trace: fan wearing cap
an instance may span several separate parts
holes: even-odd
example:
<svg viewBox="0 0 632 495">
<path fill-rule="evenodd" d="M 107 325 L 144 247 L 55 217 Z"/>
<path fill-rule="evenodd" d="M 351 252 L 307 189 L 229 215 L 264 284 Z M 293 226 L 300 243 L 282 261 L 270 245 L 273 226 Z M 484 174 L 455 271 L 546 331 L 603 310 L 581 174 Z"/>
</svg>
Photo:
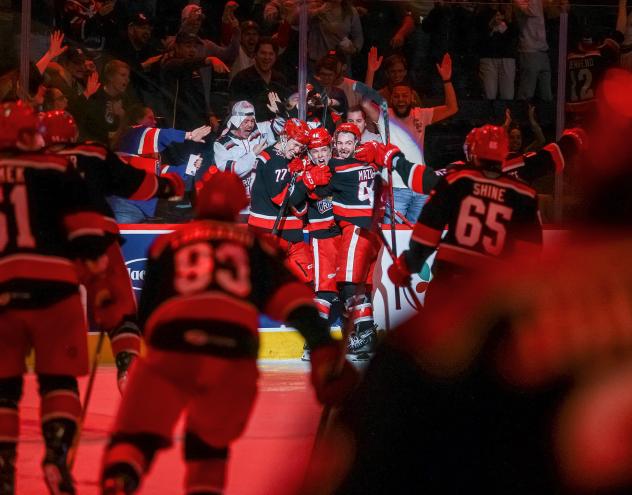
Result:
<svg viewBox="0 0 632 495">
<path fill-rule="evenodd" d="M 469 163 L 450 168 L 445 176 L 439 179 L 413 230 L 410 246 L 388 270 L 389 276 L 396 285 L 405 285 L 409 282 L 411 273 L 419 272 L 427 258 L 437 249 L 437 277 L 456 279 L 503 259 L 538 256 L 542 240 L 542 235 L 538 212 L 537 195 L 535 190 L 523 182 L 502 172 L 502 165 L 508 152 L 508 137 L 503 127 L 487 125 L 476 130 L 468 144 Z M 448 232 L 443 235 L 445 226 Z"/>
<path fill-rule="evenodd" d="M 254 107 L 249 101 L 238 101 L 233 106 L 226 128 L 215 142 L 213 147 L 214 151 L 215 163 L 220 170 L 233 172 L 241 178 L 249 196 L 254 176 L 255 164 L 258 154 L 276 142 L 276 137 L 273 132 L 270 122 L 257 122 Z"/>
<path fill-rule="evenodd" d="M 284 265 L 281 251 L 264 239 L 234 223 L 239 213 L 249 202 L 240 178 L 228 172 L 216 172 L 204 180 L 196 201 L 196 220 L 158 238 L 150 248 L 144 288 L 140 304 L 140 316 L 145 325 L 147 355 L 140 358 L 121 404 L 104 458 L 101 482 L 103 495 L 127 495 L 136 493 L 142 479 L 149 470 L 156 452 L 171 445 L 174 428 L 181 414 L 184 418 L 185 494 L 223 494 L 231 445 L 242 435 L 257 396 L 258 317 L 262 313 L 297 329 L 312 349 L 311 381 L 319 401 L 329 405 L 339 404 L 355 386 L 357 374 L 344 358 L 341 344 L 331 338 L 329 329 L 314 307 L 313 292 L 291 274 Z"/>
<path fill-rule="evenodd" d="M 252 196 L 251 209 L 248 222 L 250 228 L 261 233 L 272 233 L 276 224 L 278 228 L 279 243 L 287 250 L 288 265 L 293 273 L 300 277 L 306 282 L 311 282 L 313 277 L 311 252 L 303 239 L 304 217 L 307 211 L 307 203 L 308 193 L 320 185 L 327 184 L 331 175 L 328 169 L 316 169 L 312 171 L 304 171 L 300 160 L 293 161 L 294 158 L 302 158 L 309 141 L 309 130 L 306 123 L 297 119 L 289 119 L 286 123 L 277 143 L 262 151 L 257 158 L 255 166 L 255 176 L 252 188 Z"/>
</svg>

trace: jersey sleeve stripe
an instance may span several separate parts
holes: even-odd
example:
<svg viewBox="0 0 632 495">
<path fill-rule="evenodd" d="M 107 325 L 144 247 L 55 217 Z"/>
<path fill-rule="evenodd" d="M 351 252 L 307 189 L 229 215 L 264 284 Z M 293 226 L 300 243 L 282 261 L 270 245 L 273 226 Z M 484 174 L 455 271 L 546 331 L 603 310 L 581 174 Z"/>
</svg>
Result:
<svg viewBox="0 0 632 495">
<path fill-rule="evenodd" d="M 412 235 L 412 240 L 421 244 L 433 247 L 439 244 L 441 238 L 442 232 L 441 230 L 437 230 L 421 223 L 417 223 L 414 227 Z"/>
<path fill-rule="evenodd" d="M 289 184 L 287 184 L 280 193 L 279 193 L 275 196 L 271 198 L 272 202 L 279 206 L 282 204 L 289 186 Z"/>
<path fill-rule="evenodd" d="M 143 200 L 150 199 L 155 196 L 159 186 L 157 177 L 152 174 L 146 173 L 143 181 L 138 188 L 129 198 L 135 200 Z"/>
<path fill-rule="evenodd" d="M 423 187 L 423 176 L 425 169 L 425 165 L 421 164 L 415 164 L 412 168 L 409 175 L 408 184 L 409 189 L 417 193 L 424 194 Z"/>
<path fill-rule="evenodd" d="M 565 166 L 565 162 L 564 157 L 559 147 L 556 143 L 550 143 L 543 147 L 544 150 L 548 151 L 554 164 L 555 169 L 555 173 L 560 173 L 564 170 Z"/>
<path fill-rule="evenodd" d="M 82 235 L 89 235 L 87 234 L 80 234 L 81 231 L 90 231 L 90 235 L 103 235 L 105 231 L 105 222 L 101 214 L 92 212 L 80 212 L 66 215 L 63 219 L 63 223 L 68 235 L 68 239 L 73 239 Z"/>
</svg>

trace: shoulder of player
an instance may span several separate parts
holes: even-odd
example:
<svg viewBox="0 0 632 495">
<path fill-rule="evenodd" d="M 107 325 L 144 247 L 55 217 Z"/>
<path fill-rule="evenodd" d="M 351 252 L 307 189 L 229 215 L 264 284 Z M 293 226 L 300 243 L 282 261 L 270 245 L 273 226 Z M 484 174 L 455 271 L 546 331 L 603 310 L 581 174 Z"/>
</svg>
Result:
<svg viewBox="0 0 632 495">
<path fill-rule="evenodd" d="M 87 141 L 87 142 L 72 144 L 73 143 L 64 144 L 66 145 L 55 153 L 62 155 L 73 155 L 94 157 L 105 160 L 108 155 L 108 150 L 106 146 L 96 142 Z"/>
<path fill-rule="evenodd" d="M 0 165 L 12 166 L 40 170 L 47 170 L 59 172 L 63 172 L 72 168 L 67 157 L 59 155 L 55 153 L 43 152 L 23 152 L 15 150 L 15 152 L 11 151 L 0 154 Z"/>
<path fill-rule="evenodd" d="M 340 172 L 338 173 L 353 171 L 358 170 L 364 168 L 373 168 L 368 163 L 360 161 L 354 158 L 348 158 L 344 159 L 338 158 L 332 158 L 329 162 L 329 166 L 332 172 Z"/>
<path fill-rule="evenodd" d="M 173 232 L 162 235 L 156 239 L 150 248 L 149 253 L 151 259 L 157 259 L 161 257 L 167 248 L 177 249 L 179 247 L 197 242 L 207 242 L 213 240 L 223 240 L 235 242 L 243 244 L 248 247 L 252 246 L 254 239 L 254 235 L 242 226 L 238 226 L 234 224 L 209 220 L 197 220 L 186 224 L 177 226 Z"/>
</svg>

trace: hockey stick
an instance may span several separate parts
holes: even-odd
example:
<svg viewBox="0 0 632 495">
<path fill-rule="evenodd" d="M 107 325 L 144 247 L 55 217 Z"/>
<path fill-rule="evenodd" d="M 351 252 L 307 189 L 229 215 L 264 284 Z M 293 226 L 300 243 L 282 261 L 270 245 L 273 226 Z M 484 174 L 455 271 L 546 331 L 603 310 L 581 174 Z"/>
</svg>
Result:
<svg viewBox="0 0 632 495">
<path fill-rule="evenodd" d="M 402 213 L 397 210 L 394 210 L 396 216 L 405 224 L 410 228 L 414 228 L 414 224 L 407 219 Z"/>
<path fill-rule="evenodd" d="M 292 176 L 289 184 L 278 212 L 273 227 L 272 231 L 272 235 L 275 236 L 279 235 L 279 228 L 281 220 L 285 215 L 287 210 L 292 190 L 294 187 L 297 177 L 298 173 L 292 174 Z"/>
<path fill-rule="evenodd" d="M 95 380 L 97 370 L 106 333 L 105 327 L 101 325 L 90 372 L 85 395 L 84 402 L 79 420 L 77 424 L 77 430 L 68 454 L 67 463 L 69 470 L 72 471 L 85 419 L 86 418 Z M 109 290 L 100 304 L 101 308 L 111 303 L 111 296 Z"/>
</svg>

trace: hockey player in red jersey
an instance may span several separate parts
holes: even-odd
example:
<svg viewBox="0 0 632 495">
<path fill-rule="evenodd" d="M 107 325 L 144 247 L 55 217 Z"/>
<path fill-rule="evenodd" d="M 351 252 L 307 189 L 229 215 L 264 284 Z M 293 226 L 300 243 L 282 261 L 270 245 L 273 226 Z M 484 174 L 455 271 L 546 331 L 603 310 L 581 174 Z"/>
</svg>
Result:
<svg viewBox="0 0 632 495">
<path fill-rule="evenodd" d="M 306 123 L 297 119 L 288 119 L 278 142 L 262 151 L 257 158 L 255 176 L 251 193 L 251 210 L 248 222 L 250 228 L 258 232 L 278 234 L 280 243 L 286 251 L 288 266 L 292 272 L 307 283 L 313 280 L 311 251 L 303 239 L 304 216 L 307 211 L 307 194 L 319 185 L 326 184 L 331 176 L 328 169 L 320 168 L 309 171 L 290 170 L 289 165 L 293 159 L 302 157 L 309 140 L 309 130 Z M 273 232 L 276 225 L 278 232 Z"/>
<path fill-rule="evenodd" d="M 376 234 L 370 230 L 373 214 L 373 185 L 377 169 L 374 165 L 357 160 L 353 154 L 360 135 L 358 127 L 351 123 L 343 123 L 338 126 L 334 135 L 334 146 L 337 156 L 328 162 L 332 175 L 330 183 L 325 187 L 317 188 L 315 193 L 322 197 L 332 196 L 333 215 L 341 233 L 336 261 L 336 280 L 340 295 L 348 318 L 352 319 L 355 331 L 350 335 L 348 350 L 350 356 L 357 360 L 367 359 L 372 351 L 376 341 L 376 334 L 369 288 L 374 264 L 380 247 L 380 241 Z"/>
<path fill-rule="evenodd" d="M 68 113 L 61 111 L 52 111 L 41 114 L 40 119 L 48 152 L 67 157 L 85 180 L 86 186 L 94 200 L 99 202 L 100 208 L 106 220 L 107 230 L 111 242 L 107 254 L 109 260 L 106 277 L 96 278 L 88 276 L 81 278 L 87 289 L 89 310 L 94 321 L 107 331 L 117 366 L 117 382 L 121 390 L 124 386 L 129 367 L 140 351 L 140 332 L 136 320 L 136 302 L 120 246 L 119 230 L 106 197 L 112 195 L 141 200 L 157 197 L 181 196 L 185 190 L 182 180 L 177 174 L 166 174 L 159 177 L 124 163 L 114 154 L 98 143 L 76 143 L 78 132 L 74 119 Z M 104 288 L 110 293 L 110 304 L 100 308 L 95 299 Z"/>
<path fill-rule="evenodd" d="M 504 128 L 487 125 L 477 130 L 471 142 L 470 156 L 472 164 L 452 167 L 433 189 L 413 231 L 409 247 L 388 270 L 389 277 L 397 285 L 409 284 L 411 273 L 419 272 L 425 260 L 438 248 L 436 277 L 457 277 L 499 259 L 523 256 L 531 257 L 539 252 L 541 241 L 541 231 L 535 190 L 522 182 L 502 172 L 502 165 L 508 150 L 508 139 Z M 448 233 L 442 238 L 445 226 Z"/>
<path fill-rule="evenodd" d="M 311 289 L 290 274 L 279 257 L 280 253 L 267 236 L 261 236 L 232 223 L 248 200 L 242 182 L 237 176 L 224 171 L 212 175 L 201 188 L 196 204 L 197 220 L 157 239 L 151 248 L 139 313 L 144 326 L 148 350 L 133 369 L 103 461 L 102 488 L 103 495 L 119 495 L 135 493 L 157 450 L 169 446 L 176 421 L 185 412 L 184 454 L 186 465 L 185 494 L 218 494 L 223 492 L 226 466 L 232 442 L 240 436 L 248 420 L 257 392 L 258 315 L 262 312 L 277 320 L 291 324 L 304 336 L 312 349 L 312 382 L 319 400 L 328 405 L 341 401 L 354 385 L 356 376 L 352 367 L 346 360 L 340 374 L 334 374 L 345 349 L 331 338 L 328 327 L 315 308 Z"/>
<path fill-rule="evenodd" d="M 102 275 L 107 263 L 104 254 L 107 244 L 103 219 L 79 175 L 69 166 L 67 157 L 40 152 L 43 142 L 36 113 L 22 102 L 4 104 L 0 109 L 0 490 L 3 495 L 13 495 L 16 448 L 19 436 L 18 404 L 21 399 L 26 357 L 33 348 L 41 402 L 41 422 L 46 451 L 42 464 L 46 482 L 51 494 L 70 495 L 76 492 L 67 464 L 67 454 L 77 430 L 81 409 L 76 377 L 86 374 L 88 367 L 86 327 L 75 262 L 81 266 L 81 270 L 96 277 Z"/>
</svg>

